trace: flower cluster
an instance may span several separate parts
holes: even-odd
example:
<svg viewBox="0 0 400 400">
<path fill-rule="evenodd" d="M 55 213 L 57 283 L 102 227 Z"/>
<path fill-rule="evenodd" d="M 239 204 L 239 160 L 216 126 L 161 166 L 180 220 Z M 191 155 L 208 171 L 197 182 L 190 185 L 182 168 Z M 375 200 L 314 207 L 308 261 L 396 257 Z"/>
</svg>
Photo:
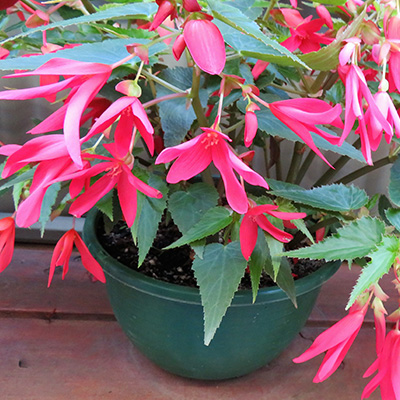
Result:
<svg viewBox="0 0 400 400">
<path fill-rule="evenodd" d="M 12 188 L 15 211 L 0 221 L 0 273 L 12 262 L 16 226 L 24 228 L 68 212 L 73 220 L 96 208 L 112 221 L 119 214 L 135 237 L 141 233 L 149 235 L 139 254 L 148 253 L 159 224 L 172 220 L 183 235 L 178 243 L 191 245 L 198 263 L 206 247 L 216 242 L 238 248 L 243 274 L 249 274 L 256 293 L 262 271 L 269 273 L 277 284 L 293 298 L 293 277 L 279 267 L 285 252 L 292 257 L 334 260 L 361 259 L 366 267 L 352 293 L 347 316 L 317 338 L 312 347 L 294 361 L 301 362 L 327 352 L 314 382 L 322 382 L 335 371 L 358 334 L 369 305 L 374 308 L 377 334 L 377 360 L 365 375 L 378 371 L 361 396 L 366 399 L 379 385 L 385 399 L 400 399 L 397 362 L 400 336 L 396 312 L 389 317 L 396 325 L 387 336 L 383 304 L 387 297 L 379 290 L 378 280 L 392 267 L 396 274 L 399 254 L 400 170 L 398 159 L 400 132 L 399 102 L 400 82 L 400 17 L 397 6 L 390 1 L 352 0 L 333 7 L 316 6 L 316 17 L 304 13 L 293 0 L 290 7 L 273 3 L 265 10 L 255 2 L 247 11 L 232 2 L 200 2 L 193 0 L 119 1 L 120 6 L 93 6 L 90 1 L 63 0 L 52 6 L 44 2 L 11 0 L 0 4 L 2 26 L 7 26 L 9 18 L 19 18 L 27 33 L 4 38 L 0 45 L 0 68 L 15 71 L 3 77 L 9 82 L 22 77 L 38 78 L 37 86 L 0 91 L 0 100 L 40 99 L 51 103 L 55 111 L 29 129 L 23 144 L 1 143 L 0 153 L 5 159 L 1 167 L 1 194 Z M 64 279 L 74 244 L 81 255 L 83 266 L 100 282 L 107 280 L 101 268 L 73 226 L 56 244 L 50 268 L 49 285 L 58 266 L 62 266 Z M 388 196 L 379 200 L 380 217 L 373 208 L 381 194 L 369 198 L 362 188 L 344 185 L 385 165 L 392 165 Z M 221 319 L 234 294 L 221 289 Z M 80 16 L 65 23 L 60 20 L 68 7 Z M 352 172 L 345 169 L 350 159 L 359 164 Z M 168 56 L 180 64 L 176 68 L 169 66 Z M 360 243 L 354 251 L 353 238 L 358 236 Z M 232 255 L 222 257 L 229 267 Z M 50 192 L 53 201 L 44 201 Z M 385 156 L 377 160 L 376 151 Z"/>
</svg>

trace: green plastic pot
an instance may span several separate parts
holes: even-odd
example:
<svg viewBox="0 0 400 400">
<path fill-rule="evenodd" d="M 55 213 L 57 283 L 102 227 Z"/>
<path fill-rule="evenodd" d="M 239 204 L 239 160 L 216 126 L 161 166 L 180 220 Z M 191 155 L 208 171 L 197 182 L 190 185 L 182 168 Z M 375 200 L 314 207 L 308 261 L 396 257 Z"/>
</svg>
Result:
<svg viewBox="0 0 400 400">
<path fill-rule="evenodd" d="M 279 355 L 290 343 L 303 327 L 313 308 L 322 284 L 330 278 L 340 266 L 340 262 L 327 264 L 311 275 L 296 281 L 296 288 L 298 308 L 296 309 L 283 291 L 276 287 L 260 289 L 256 302 L 252 305 L 252 294 L 250 290 L 241 291 L 236 294 L 221 324 L 209 346 L 203 345 L 203 314 L 199 291 L 195 288 L 185 287 L 156 280 L 139 273 L 123 265 L 109 255 L 101 246 L 96 236 L 96 226 L 99 216 L 96 212 L 91 212 L 86 219 L 84 230 L 84 239 L 90 251 L 102 266 L 106 275 L 108 295 L 115 315 L 123 330 L 138 349 L 158 366 L 177 375 L 196 379 L 219 380 L 237 377 L 247 374 L 265 365 Z"/>
</svg>

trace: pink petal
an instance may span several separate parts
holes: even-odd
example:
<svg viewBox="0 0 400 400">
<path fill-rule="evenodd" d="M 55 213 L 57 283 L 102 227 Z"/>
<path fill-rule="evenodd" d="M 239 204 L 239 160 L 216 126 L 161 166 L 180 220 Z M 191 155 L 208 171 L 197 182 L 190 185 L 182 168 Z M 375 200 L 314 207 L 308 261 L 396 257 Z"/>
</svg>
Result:
<svg viewBox="0 0 400 400">
<path fill-rule="evenodd" d="M 72 252 L 73 241 L 71 239 L 71 231 L 68 231 L 63 235 L 57 243 L 53 252 L 52 258 L 51 260 L 49 273 L 48 284 L 48 288 L 50 285 L 55 271 L 55 267 L 59 265 L 58 261 L 63 253 L 64 255 L 62 258 L 66 259 L 64 261 L 69 258 Z"/>
<path fill-rule="evenodd" d="M 245 113 L 245 121 L 244 140 L 245 146 L 248 147 L 251 145 L 256 134 L 258 129 L 258 122 L 256 114 L 250 111 Z"/>
<path fill-rule="evenodd" d="M 84 213 L 91 209 L 97 202 L 99 200 L 111 190 L 112 190 L 118 181 L 118 178 L 110 174 L 106 174 L 98 180 L 73 202 L 69 209 L 69 213 L 77 217 L 81 217 Z"/>
<path fill-rule="evenodd" d="M 202 8 L 201 7 L 197 1 L 198 0 L 183 0 L 183 2 L 182 4 L 184 9 L 189 12 L 194 12 L 201 11 Z"/>
<path fill-rule="evenodd" d="M 132 108 L 134 119 L 135 124 L 147 146 L 150 154 L 153 156 L 154 152 L 154 140 L 153 136 L 154 132 L 154 129 L 149 120 L 147 114 L 140 101 L 137 98 L 136 101 L 132 103 Z"/>
<path fill-rule="evenodd" d="M 103 74 L 101 75 L 96 75 L 91 78 L 80 86 L 73 97 L 69 102 L 64 122 L 64 133 L 66 145 L 73 161 L 80 167 L 82 167 L 82 163 L 79 137 L 80 131 L 80 121 L 83 113 L 90 102 L 100 90 L 107 80 L 110 74 Z"/>
<path fill-rule="evenodd" d="M 247 260 L 249 259 L 255 247 L 257 240 L 258 231 L 258 227 L 256 223 L 252 218 L 245 214 L 243 217 L 240 227 L 240 240 L 241 250 L 243 257 Z"/>
<path fill-rule="evenodd" d="M 104 74 L 111 73 L 112 69 L 110 65 L 98 63 L 86 62 L 60 58 L 52 58 L 44 64 L 36 69 L 36 70 L 24 72 L 6 76 L 8 78 L 22 77 L 26 76 L 45 75 L 72 76 L 81 76 L 86 75 L 90 76 L 98 74 Z"/>
<path fill-rule="evenodd" d="M 246 192 L 234 174 L 229 157 L 229 152 L 224 143 L 220 142 L 217 144 L 212 146 L 212 159 L 216 167 L 220 172 L 224 183 L 227 201 L 231 208 L 239 214 L 243 214 L 247 212 L 248 208 L 248 202 Z"/>
<path fill-rule="evenodd" d="M 103 283 L 107 282 L 106 281 L 105 276 L 102 268 L 98 262 L 94 258 L 90 253 L 86 245 L 81 238 L 77 232 L 75 232 L 74 241 L 75 245 L 77 248 L 81 256 L 82 263 L 86 270 L 90 272 L 96 279 Z"/>
<path fill-rule="evenodd" d="M 118 99 L 111 104 L 102 114 L 96 121 L 85 137 L 85 141 L 86 141 L 98 133 L 102 132 L 112 124 L 116 120 L 123 110 L 127 108 L 136 101 L 135 97 L 124 96 Z"/>
<path fill-rule="evenodd" d="M 64 105 L 54 112 L 48 117 L 29 131 L 26 133 L 34 134 L 38 134 L 55 131 L 62 129 L 64 124 L 65 115 L 67 110 L 68 104 L 64 104 Z"/>
<path fill-rule="evenodd" d="M 359 329 L 364 319 L 366 308 L 364 306 L 365 310 L 361 311 L 350 313 L 338 322 L 317 337 L 311 347 L 298 357 L 293 360 L 295 363 L 299 363 L 307 361 L 316 356 L 334 347 L 347 340 L 353 333 Z"/>
<path fill-rule="evenodd" d="M 119 200 L 124 218 L 129 228 L 132 226 L 135 220 L 137 209 L 137 197 L 136 186 L 132 184 L 131 180 L 128 178 L 127 174 L 123 173 L 120 177 L 117 185 L 118 195 Z"/>
<path fill-rule="evenodd" d="M 183 35 L 179 35 L 175 40 L 174 45 L 173 43 L 172 51 L 174 58 L 178 61 L 186 47 L 186 45 L 185 40 Z"/>
<path fill-rule="evenodd" d="M 153 198 L 162 198 L 162 193 L 158 190 L 148 185 L 135 176 L 126 165 L 122 165 L 123 173 L 127 178 L 129 181 L 130 185 L 131 185 L 146 195 Z"/>
<path fill-rule="evenodd" d="M 173 147 L 165 148 L 158 156 L 155 162 L 155 164 L 167 163 L 173 160 L 183 153 L 195 147 L 198 143 L 203 141 L 205 137 L 204 133 L 192 139 L 179 145 Z"/>
<path fill-rule="evenodd" d="M 167 182 L 172 183 L 176 183 L 182 180 L 187 180 L 197 175 L 209 166 L 212 160 L 210 148 L 206 148 L 202 143 L 197 141 L 194 146 L 190 146 L 190 150 L 182 152 L 181 153 L 170 169 L 167 176 Z M 165 149 L 156 160 L 158 160 L 163 153 L 169 149 Z M 180 145 L 175 147 L 175 149 L 180 146 Z M 191 141 L 197 139 L 197 138 L 191 140 Z"/>
<path fill-rule="evenodd" d="M 175 8 L 173 4 L 167 0 L 162 0 L 160 4 L 156 14 L 148 30 L 150 31 L 154 31 L 158 26 L 162 24 L 167 17 L 172 15 L 176 13 L 176 12 Z"/>
<path fill-rule="evenodd" d="M 59 92 L 67 88 L 70 88 L 76 78 L 72 77 L 56 83 L 38 87 L 24 89 L 20 89 L 10 90 L 0 92 L 0 100 L 21 100 L 32 99 L 40 97 L 46 97 Z"/>
<path fill-rule="evenodd" d="M 212 75 L 216 75 L 221 73 L 225 66 L 226 59 L 225 46 L 224 40 L 218 28 L 211 21 L 205 20 L 190 20 L 185 25 L 183 34 L 187 46 L 196 64 L 204 71 Z"/>
<path fill-rule="evenodd" d="M 221 142 L 221 147 L 225 148 L 224 152 L 228 159 L 227 160 L 232 168 L 241 176 L 242 176 L 244 180 L 252 185 L 259 186 L 269 189 L 268 185 L 264 178 L 249 167 L 239 158 L 234 154 L 229 145 L 225 142 Z"/>
<path fill-rule="evenodd" d="M 276 227 L 269 221 L 265 215 L 260 215 L 255 217 L 255 219 L 258 225 L 262 229 L 267 232 L 277 240 L 283 243 L 287 243 L 291 241 L 294 237 L 292 235 L 286 232 L 281 230 Z"/>
<path fill-rule="evenodd" d="M 252 70 L 252 73 L 254 80 L 257 80 L 261 74 L 267 68 L 269 64 L 269 62 L 261 60 L 257 60 L 257 61 Z"/>
</svg>

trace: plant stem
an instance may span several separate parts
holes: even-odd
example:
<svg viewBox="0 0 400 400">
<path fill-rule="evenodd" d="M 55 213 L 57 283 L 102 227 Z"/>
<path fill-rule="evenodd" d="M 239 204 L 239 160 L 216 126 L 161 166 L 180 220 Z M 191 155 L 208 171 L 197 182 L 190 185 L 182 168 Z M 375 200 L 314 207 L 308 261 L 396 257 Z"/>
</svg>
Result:
<svg viewBox="0 0 400 400">
<path fill-rule="evenodd" d="M 382 167 L 392 163 L 398 158 L 396 157 L 389 157 L 389 156 L 381 159 L 375 162 L 374 165 L 369 165 L 361 168 L 345 176 L 337 181 L 333 182 L 336 184 L 341 183 L 345 184 L 349 183 L 358 178 Z"/>
<path fill-rule="evenodd" d="M 185 91 L 171 84 L 151 73 L 143 69 L 141 73 L 144 76 L 150 80 L 155 82 L 176 93 L 186 93 Z M 135 69 L 139 68 L 136 66 L 134 66 Z"/>
<path fill-rule="evenodd" d="M 93 5 L 90 0 L 81 0 L 82 3 L 86 10 L 91 14 L 96 13 L 96 10 L 94 6 Z"/>
<path fill-rule="evenodd" d="M 285 88 L 287 87 L 283 88 L 282 86 L 272 83 L 271 83 L 268 85 L 277 88 L 286 92 L 296 94 L 303 97 L 307 97 L 307 93 L 304 91 L 300 91 L 295 89 Z"/>
<path fill-rule="evenodd" d="M 305 159 L 303 163 L 299 169 L 299 171 L 295 180 L 295 184 L 300 184 L 305 175 L 309 168 L 316 155 L 316 153 L 312 151 L 310 151 Z"/>
<path fill-rule="evenodd" d="M 189 96 L 192 100 L 192 107 L 196 115 L 199 126 L 208 127 L 209 125 L 208 119 L 205 116 L 200 100 L 199 96 L 201 73 L 197 66 L 193 67 L 192 85 Z M 210 184 L 212 186 L 214 186 L 214 181 L 212 177 L 211 171 L 209 165 L 201 174 L 203 182 Z"/>
<path fill-rule="evenodd" d="M 267 21 L 269 17 L 271 11 L 275 5 L 277 1 L 278 0 L 270 0 L 270 3 L 263 17 L 263 21 Z"/>
<path fill-rule="evenodd" d="M 186 92 L 182 92 L 184 93 L 174 93 L 160 97 L 156 98 L 145 103 L 143 103 L 143 107 L 146 108 L 150 107 L 163 101 L 172 100 L 170 99 L 185 97 L 188 95 Z"/>
<path fill-rule="evenodd" d="M 192 86 L 189 97 L 192 98 L 192 106 L 197 118 L 199 125 L 204 127 L 208 127 L 209 125 L 208 119 L 206 118 L 203 110 L 203 106 L 201 104 L 199 96 L 200 84 L 200 80 L 201 76 L 200 71 L 197 66 L 193 66 L 193 71 Z"/>
<path fill-rule="evenodd" d="M 337 175 L 337 174 L 346 164 L 350 159 L 350 157 L 343 155 L 333 164 L 333 168 L 328 169 L 315 183 L 313 186 L 319 186 L 324 185 L 330 181 L 333 177 Z M 353 147 L 359 149 L 361 145 L 361 141 L 359 137 L 355 142 L 354 141 Z"/>
<path fill-rule="evenodd" d="M 299 142 L 295 142 L 292 159 L 291 162 L 287 176 L 286 181 L 287 182 L 292 184 L 295 180 L 296 174 L 300 166 L 304 151 L 305 147 L 304 143 Z"/>
<path fill-rule="evenodd" d="M 323 85 L 322 85 L 328 75 L 328 74 L 332 73 L 329 71 L 321 71 L 316 78 L 313 83 L 310 89 L 311 91 L 311 93 L 317 93 Z"/>
<path fill-rule="evenodd" d="M 235 124 L 225 129 L 224 128 L 224 133 L 229 133 L 233 131 L 239 127 L 240 127 L 245 124 L 245 120 L 243 119 L 241 120 Z"/>
</svg>

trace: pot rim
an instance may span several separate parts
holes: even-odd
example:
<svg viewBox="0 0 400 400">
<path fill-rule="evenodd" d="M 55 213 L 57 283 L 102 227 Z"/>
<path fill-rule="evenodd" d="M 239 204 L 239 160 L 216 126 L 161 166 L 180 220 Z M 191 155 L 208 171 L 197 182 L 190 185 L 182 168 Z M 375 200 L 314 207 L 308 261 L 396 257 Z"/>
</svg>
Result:
<svg viewBox="0 0 400 400">
<path fill-rule="evenodd" d="M 95 227 L 101 215 L 100 211 L 93 209 L 86 216 L 83 232 L 83 238 L 91 253 L 104 269 L 105 274 L 120 282 L 124 285 L 145 293 L 150 293 L 154 296 L 167 299 L 171 301 L 176 301 L 201 305 L 200 293 L 198 288 L 183 286 L 155 279 L 135 271 L 124 265 L 107 253 L 98 240 Z M 287 301 L 288 297 L 284 291 L 276 286 L 274 287 L 260 288 L 255 303 L 252 302 L 252 290 L 249 289 L 236 292 L 234 298 L 230 307 L 247 305 L 251 306 L 274 302 Z M 318 270 L 311 274 L 301 279 L 295 280 L 296 297 L 300 296 L 318 288 L 332 276 L 339 268 L 341 264 L 340 260 L 332 262 L 329 262 Z"/>
</svg>

